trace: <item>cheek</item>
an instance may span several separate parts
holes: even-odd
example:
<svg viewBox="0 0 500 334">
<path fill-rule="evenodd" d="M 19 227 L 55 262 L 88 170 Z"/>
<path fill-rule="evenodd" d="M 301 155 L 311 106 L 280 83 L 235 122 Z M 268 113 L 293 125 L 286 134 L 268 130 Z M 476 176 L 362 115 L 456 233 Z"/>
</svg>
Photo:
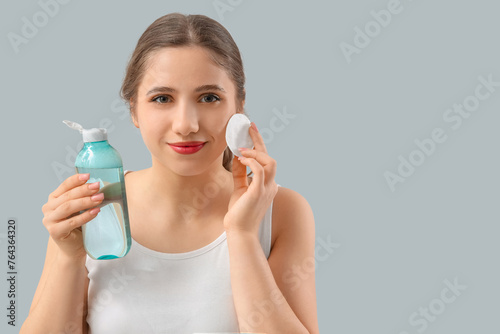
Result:
<svg viewBox="0 0 500 334">
<path fill-rule="evenodd" d="M 142 136 L 145 142 L 155 142 L 159 140 L 161 138 L 163 138 L 162 123 L 149 119 L 143 119 L 143 120 L 140 124 L 140 128 L 139 128 Z"/>
<path fill-rule="evenodd" d="M 214 135 L 219 142 L 223 142 L 225 146 L 226 141 L 225 138 L 225 137 L 227 122 L 226 120 L 219 120 L 218 122 L 212 125 L 212 129 L 214 129 L 213 134 L 214 132 Z"/>
<path fill-rule="evenodd" d="M 225 128 L 227 124 L 229 117 L 215 113 L 208 113 L 203 116 L 200 112 L 200 118 L 198 119 L 198 123 L 200 128 L 199 131 L 218 139 L 222 136 L 225 137 Z"/>
<path fill-rule="evenodd" d="M 162 130 L 160 128 L 165 126 L 166 122 L 162 114 L 154 110 L 143 109 L 141 111 L 139 124 L 141 129 L 145 131 L 143 132 L 148 135 L 155 135 Z"/>
</svg>

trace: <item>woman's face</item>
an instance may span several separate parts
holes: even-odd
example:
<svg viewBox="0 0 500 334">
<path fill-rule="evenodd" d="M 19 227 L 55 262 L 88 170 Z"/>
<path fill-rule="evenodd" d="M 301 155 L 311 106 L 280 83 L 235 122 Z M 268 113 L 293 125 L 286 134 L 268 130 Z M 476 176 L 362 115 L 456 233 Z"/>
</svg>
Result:
<svg viewBox="0 0 500 334">
<path fill-rule="evenodd" d="M 135 109 L 134 125 L 140 129 L 145 144 L 151 153 L 153 160 L 181 175 L 195 175 L 207 170 L 222 167 L 222 156 L 227 144 L 225 138 L 225 131 L 228 120 L 238 109 L 242 111 L 243 103 L 237 108 L 235 85 L 223 69 L 214 63 L 206 49 L 199 47 L 168 47 L 156 51 L 150 59 L 142 81 L 138 88 L 136 101 L 131 101 Z M 186 141 L 198 141 L 206 143 L 198 152 L 190 154 L 182 154 L 175 151 L 169 144 Z"/>
</svg>

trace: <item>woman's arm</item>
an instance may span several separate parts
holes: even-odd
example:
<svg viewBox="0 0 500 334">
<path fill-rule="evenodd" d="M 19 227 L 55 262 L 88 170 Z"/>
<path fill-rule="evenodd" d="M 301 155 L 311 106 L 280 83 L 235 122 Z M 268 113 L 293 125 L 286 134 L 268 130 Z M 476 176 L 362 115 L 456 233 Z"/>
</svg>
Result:
<svg viewBox="0 0 500 334">
<path fill-rule="evenodd" d="M 78 260 L 67 258 L 59 252 L 57 246 L 50 236 L 49 238 L 44 268 L 32 302 L 29 314 L 21 328 L 20 334 L 51 333 L 87 333 L 87 325 L 85 320 L 87 312 L 87 292 L 88 282 L 87 271 L 85 265 L 85 258 Z"/>
<path fill-rule="evenodd" d="M 227 232 L 227 236 L 230 260 L 231 280 L 235 306 L 238 316 L 240 331 L 254 331 L 270 333 L 283 333 L 292 334 L 319 333 L 316 300 L 314 262 L 315 233 L 313 213 L 307 201 L 299 194 L 292 190 L 280 187 L 274 199 L 273 212 L 273 223 L 276 227 L 277 237 L 268 260 L 266 259 L 257 236 L 236 230 Z"/>
</svg>

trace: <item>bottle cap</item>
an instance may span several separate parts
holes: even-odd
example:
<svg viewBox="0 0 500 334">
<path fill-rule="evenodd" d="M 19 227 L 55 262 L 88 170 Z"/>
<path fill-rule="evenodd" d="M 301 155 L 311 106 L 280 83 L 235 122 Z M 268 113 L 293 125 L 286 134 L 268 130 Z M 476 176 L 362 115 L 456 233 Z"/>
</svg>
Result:
<svg viewBox="0 0 500 334">
<path fill-rule="evenodd" d="M 104 128 L 97 128 L 85 129 L 79 124 L 71 121 L 65 120 L 62 122 L 64 123 L 69 127 L 80 132 L 83 136 L 83 141 L 86 142 L 94 142 L 107 140 L 107 130 Z"/>
</svg>

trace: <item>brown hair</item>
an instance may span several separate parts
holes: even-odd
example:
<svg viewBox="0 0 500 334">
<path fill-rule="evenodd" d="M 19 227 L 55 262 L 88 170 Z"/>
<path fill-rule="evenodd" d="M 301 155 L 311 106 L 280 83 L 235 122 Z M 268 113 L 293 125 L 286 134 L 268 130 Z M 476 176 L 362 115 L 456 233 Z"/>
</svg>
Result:
<svg viewBox="0 0 500 334">
<path fill-rule="evenodd" d="M 245 98 L 245 78 L 242 60 L 237 46 L 230 34 L 220 23 L 204 15 L 186 15 L 178 13 L 171 13 L 157 19 L 148 27 L 139 39 L 127 66 L 126 73 L 120 92 L 121 97 L 129 104 L 131 116 L 134 116 L 135 111 L 132 101 L 136 99 L 137 90 L 144 76 L 148 61 L 156 50 L 166 47 L 199 46 L 206 48 L 214 62 L 223 68 L 234 83 L 236 88 L 236 100 L 238 106 Z M 232 171 L 233 154 L 227 146 L 223 158 L 223 165 L 226 170 Z"/>
</svg>

